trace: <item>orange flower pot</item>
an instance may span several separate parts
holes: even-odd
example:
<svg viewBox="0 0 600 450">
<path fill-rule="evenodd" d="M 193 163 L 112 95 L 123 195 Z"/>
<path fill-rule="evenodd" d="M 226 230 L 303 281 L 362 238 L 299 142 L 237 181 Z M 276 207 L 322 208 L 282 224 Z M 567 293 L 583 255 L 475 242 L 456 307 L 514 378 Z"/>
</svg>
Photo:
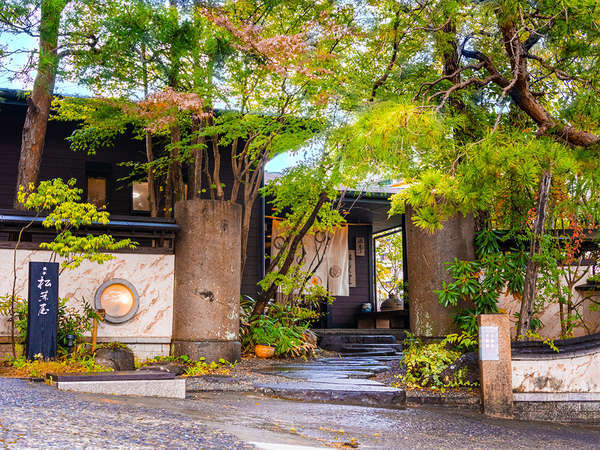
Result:
<svg viewBox="0 0 600 450">
<path fill-rule="evenodd" d="M 255 347 L 255 355 L 260 358 L 270 358 L 274 356 L 275 352 L 275 348 L 270 346 L 257 344 Z"/>
</svg>

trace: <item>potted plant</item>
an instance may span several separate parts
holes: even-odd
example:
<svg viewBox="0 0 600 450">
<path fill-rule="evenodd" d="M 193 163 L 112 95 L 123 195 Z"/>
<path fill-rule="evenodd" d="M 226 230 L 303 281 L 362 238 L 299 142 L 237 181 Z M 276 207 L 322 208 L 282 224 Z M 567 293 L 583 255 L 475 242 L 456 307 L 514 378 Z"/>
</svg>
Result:
<svg viewBox="0 0 600 450">
<path fill-rule="evenodd" d="M 261 316 L 250 326 L 250 331 L 252 340 L 255 344 L 255 356 L 262 358 L 269 358 L 275 355 L 275 349 L 278 339 L 277 333 L 278 329 L 273 319 L 266 316 Z"/>
</svg>

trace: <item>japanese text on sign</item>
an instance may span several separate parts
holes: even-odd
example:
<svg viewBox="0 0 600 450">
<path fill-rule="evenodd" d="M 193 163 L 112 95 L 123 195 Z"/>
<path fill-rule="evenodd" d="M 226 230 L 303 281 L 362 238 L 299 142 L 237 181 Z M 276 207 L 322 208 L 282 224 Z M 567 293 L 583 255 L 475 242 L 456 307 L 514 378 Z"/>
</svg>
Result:
<svg viewBox="0 0 600 450">
<path fill-rule="evenodd" d="M 37 281 L 37 288 L 40 290 L 38 300 L 38 305 L 39 307 L 38 312 L 38 316 L 48 314 L 48 310 L 47 306 L 48 302 L 48 291 L 52 286 L 51 280 L 48 278 L 46 278 L 47 271 L 47 267 L 43 265 L 42 271 L 42 275 Z"/>
</svg>

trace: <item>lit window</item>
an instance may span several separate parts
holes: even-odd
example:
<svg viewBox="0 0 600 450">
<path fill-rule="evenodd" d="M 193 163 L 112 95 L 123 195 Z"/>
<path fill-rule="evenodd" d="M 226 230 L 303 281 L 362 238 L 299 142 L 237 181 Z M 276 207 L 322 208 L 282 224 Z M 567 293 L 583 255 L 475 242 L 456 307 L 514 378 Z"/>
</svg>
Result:
<svg viewBox="0 0 600 450">
<path fill-rule="evenodd" d="M 132 207 L 134 211 L 150 211 L 150 207 L 148 186 L 148 182 L 139 182 L 133 183 L 132 196 Z"/>
<path fill-rule="evenodd" d="M 103 309 L 105 313 L 105 321 L 113 323 L 121 323 L 129 320 L 136 314 L 139 307 L 139 299 L 137 291 L 131 283 L 122 279 L 113 279 L 104 283 L 98 288 L 95 298 L 95 305 L 97 310 Z"/>
<path fill-rule="evenodd" d="M 87 202 L 93 204 L 98 208 L 102 208 L 106 206 L 107 194 L 107 182 L 106 178 L 94 177 L 88 177 L 87 196 Z"/>
</svg>

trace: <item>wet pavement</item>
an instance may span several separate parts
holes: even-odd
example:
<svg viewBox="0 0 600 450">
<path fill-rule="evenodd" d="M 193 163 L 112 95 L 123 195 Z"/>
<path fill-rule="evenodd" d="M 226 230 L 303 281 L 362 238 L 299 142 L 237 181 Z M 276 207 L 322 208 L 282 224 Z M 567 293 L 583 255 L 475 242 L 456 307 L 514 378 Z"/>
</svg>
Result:
<svg viewBox="0 0 600 450">
<path fill-rule="evenodd" d="M 346 357 L 324 358 L 301 364 L 274 365 L 268 373 L 272 373 L 290 380 L 285 382 L 264 382 L 255 384 L 255 388 L 263 393 L 293 400 L 331 402 L 346 404 L 388 407 L 403 407 L 406 403 L 406 396 L 403 390 L 386 386 L 380 382 L 370 379 L 378 373 L 389 371 L 389 367 L 376 358 L 360 356 L 344 356 Z"/>
<path fill-rule="evenodd" d="M 233 435 L 209 428 L 200 422 L 190 422 L 181 411 L 167 410 L 158 404 L 150 408 L 141 405 L 135 406 L 119 397 L 82 395 L 61 391 L 42 383 L 35 383 L 14 379 L 0 378 L 0 448 L 139 448 L 225 448 L 240 449 L 252 447 Z M 167 403 L 169 399 L 161 399 L 162 404 Z"/>
<path fill-rule="evenodd" d="M 316 448 L 340 447 L 344 445 L 368 448 L 600 448 L 600 430 L 583 427 L 487 419 L 476 413 L 449 408 L 412 408 L 400 409 L 299 402 L 266 397 L 253 393 L 227 392 L 204 392 L 192 394 L 185 400 L 107 396 L 61 392 L 49 386 L 0 378 L 0 447 L 15 448 L 29 447 L 78 448 L 244 448 L 251 447 L 280 449 L 309 447 Z"/>
</svg>

